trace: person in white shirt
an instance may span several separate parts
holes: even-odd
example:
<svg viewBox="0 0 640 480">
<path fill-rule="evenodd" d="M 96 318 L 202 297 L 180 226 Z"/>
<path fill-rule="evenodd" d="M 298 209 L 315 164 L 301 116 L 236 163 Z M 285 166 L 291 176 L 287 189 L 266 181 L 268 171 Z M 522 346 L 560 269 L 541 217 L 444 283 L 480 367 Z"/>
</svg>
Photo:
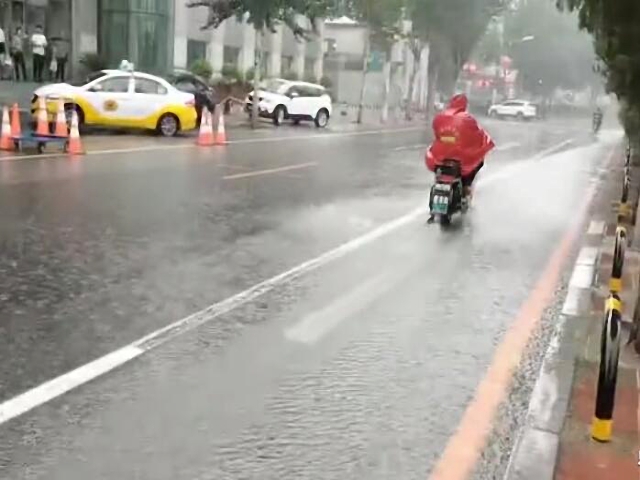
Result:
<svg viewBox="0 0 640 480">
<path fill-rule="evenodd" d="M 47 39 L 43 33 L 43 29 L 41 25 L 37 25 L 34 33 L 31 38 L 31 42 L 33 61 L 33 77 L 35 82 L 41 83 L 43 80 L 43 74 L 45 63 L 45 58 L 47 43 Z"/>
</svg>

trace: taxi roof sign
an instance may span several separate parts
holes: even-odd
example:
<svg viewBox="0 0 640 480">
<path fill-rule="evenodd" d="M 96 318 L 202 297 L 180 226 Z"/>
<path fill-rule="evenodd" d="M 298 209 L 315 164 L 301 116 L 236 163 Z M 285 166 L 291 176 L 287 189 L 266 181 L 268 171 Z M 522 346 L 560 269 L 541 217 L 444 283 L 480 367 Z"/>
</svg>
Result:
<svg viewBox="0 0 640 480">
<path fill-rule="evenodd" d="M 126 60 L 122 60 L 120 64 L 119 69 L 120 70 L 128 72 L 133 72 L 134 70 L 134 64 L 125 59 Z"/>
</svg>

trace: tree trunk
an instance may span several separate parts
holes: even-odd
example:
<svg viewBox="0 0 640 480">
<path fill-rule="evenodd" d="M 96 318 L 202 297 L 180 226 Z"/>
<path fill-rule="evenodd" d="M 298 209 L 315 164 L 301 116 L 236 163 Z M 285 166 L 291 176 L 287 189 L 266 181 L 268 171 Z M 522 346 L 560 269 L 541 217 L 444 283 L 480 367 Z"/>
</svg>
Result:
<svg viewBox="0 0 640 480">
<path fill-rule="evenodd" d="M 262 29 L 256 30 L 255 37 L 254 69 L 253 86 L 253 97 L 252 110 L 251 125 L 252 129 L 257 128 L 259 118 L 259 90 L 261 73 L 262 57 L 262 39 L 263 31 Z"/>
<path fill-rule="evenodd" d="M 387 123 L 389 114 L 389 99 L 391 80 L 391 66 L 390 55 L 387 55 L 384 66 L 384 82 L 383 101 L 383 105 L 381 113 L 381 123 Z"/>
<path fill-rule="evenodd" d="M 435 94 L 439 75 L 439 65 L 432 50 L 430 50 L 429 55 L 428 80 L 427 90 L 426 115 L 427 124 L 430 124 L 432 120 L 434 113 Z"/>
<path fill-rule="evenodd" d="M 357 123 L 361 124 L 363 120 L 363 112 L 366 90 L 366 84 L 370 52 L 371 48 L 370 43 L 370 32 L 368 29 L 365 38 L 365 42 L 363 54 L 364 56 L 363 63 L 362 78 L 362 82 L 357 117 Z"/>
<path fill-rule="evenodd" d="M 412 110 L 416 79 L 420 68 L 421 62 L 420 63 L 422 50 L 419 50 L 417 58 L 414 51 L 413 57 L 414 61 L 413 68 L 411 74 L 408 89 L 407 101 L 405 113 L 405 119 L 410 122 L 413 118 L 413 114 Z"/>
</svg>

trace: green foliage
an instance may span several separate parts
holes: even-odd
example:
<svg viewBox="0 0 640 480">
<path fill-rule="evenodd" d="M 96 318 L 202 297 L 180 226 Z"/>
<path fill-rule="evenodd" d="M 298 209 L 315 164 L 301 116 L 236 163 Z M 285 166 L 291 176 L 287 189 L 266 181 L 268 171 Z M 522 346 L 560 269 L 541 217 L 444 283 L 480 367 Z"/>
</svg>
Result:
<svg viewBox="0 0 640 480">
<path fill-rule="evenodd" d="M 235 65 L 228 64 L 223 66 L 221 73 L 222 77 L 228 82 L 235 83 L 242 81 L 242 74 Z"/>
<path fill-rule="evenodd" d="M 189 67 L 190 71 L 196 75 L 200 76 L 206 80 L 210 80 L 213 73 L 213 69 L 210 63 L 203 59 L 198 59 Z"/>
<path fill-rule="evenodd" d="M 389 52 L 392 46 L 401 36 L 401 21 L 406 0 L 349 0 L 343 4 L 350 17 L 355 19 L 368 26 L 370 34 L 371 46 L 384 52 Z"/>
<path fill-rule="evenodd" d="M 335 6 L 335 0 L 187 0 L 187 6 L 191 8 L 204 7 L 208 9 L 207 20 L 201 29 L 216 28 L 227 19 L 232 17 L 241 18 L 248 13 L 248 22 L 258 30 L 272 30 L 277 23 L 283 23 L 289 26 L 296 36 L 306 36 L 315 26 L 315 19 L 327 16 L 332 12 Z M 299 25 L 296 15 L 303 15 L 311 20 L 309 27 Z"/>
<path fill-rule="evenodd" d="M 323 76 L 320 81 L 320 84 L 328 90 L 332 89 L 333 85 L 333 82 L 331 78 L 327 76 Z"/>
</svg>

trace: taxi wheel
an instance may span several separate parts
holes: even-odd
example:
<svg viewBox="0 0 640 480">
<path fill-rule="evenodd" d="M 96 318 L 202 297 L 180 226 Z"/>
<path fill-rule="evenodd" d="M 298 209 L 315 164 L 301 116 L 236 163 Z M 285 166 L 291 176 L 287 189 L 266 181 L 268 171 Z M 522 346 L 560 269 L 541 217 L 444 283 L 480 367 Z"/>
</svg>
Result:
<svg viewBox="0 0 640 480">
<path fill-rule="evenodd" d="M 171 137 L 176 136 L 180 129 L 179 120 L 175 115 L 171 114 L 165 114 L 160 118 L 158 122 L 157 129 L 158 133 L 165 137 Z"/>
</svg>

